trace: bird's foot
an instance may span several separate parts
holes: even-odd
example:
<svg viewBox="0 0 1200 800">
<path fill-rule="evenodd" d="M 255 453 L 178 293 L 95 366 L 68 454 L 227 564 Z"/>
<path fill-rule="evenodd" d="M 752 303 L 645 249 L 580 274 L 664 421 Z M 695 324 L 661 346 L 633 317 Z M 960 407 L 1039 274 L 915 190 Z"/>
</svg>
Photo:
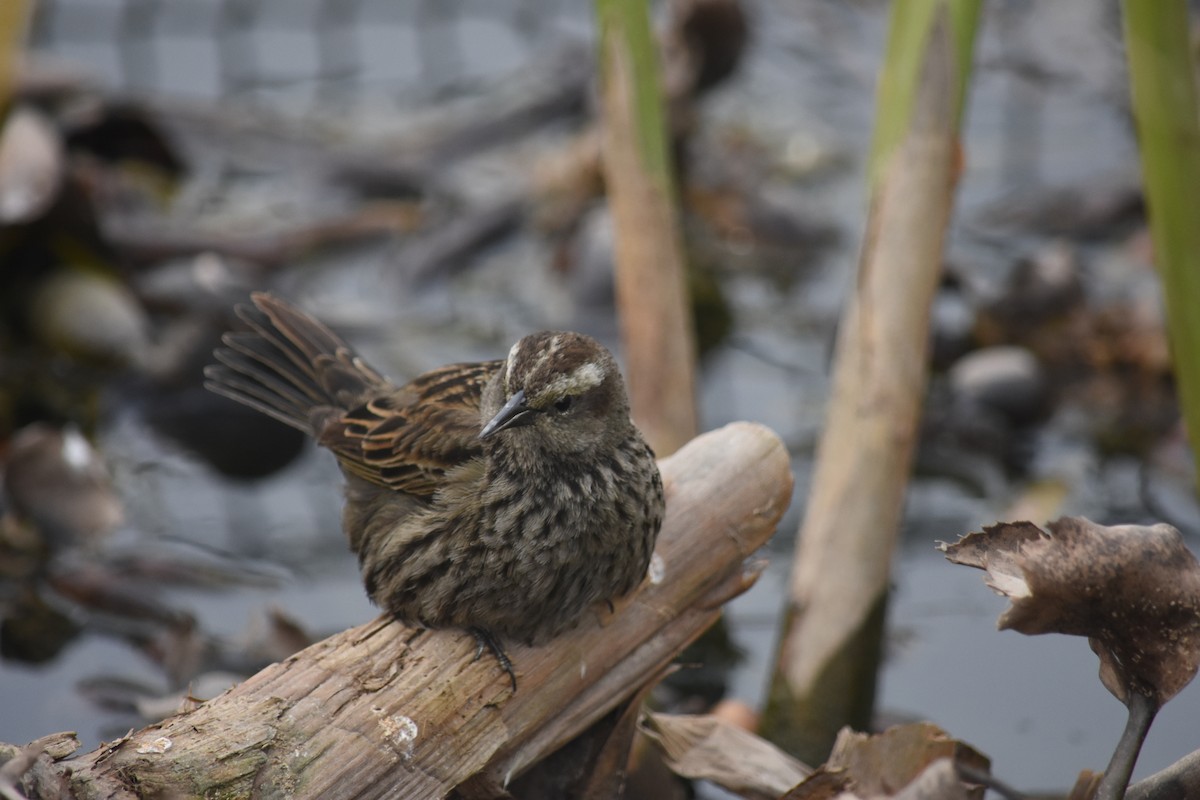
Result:
<svg viewBox="0 0 1200 800">
<path fill-rule="evenodd" d="M 637 592 L 631 591 L 624 595 L 596 603 L 591 607 L 601 627 L 606 627 L 626 608 L 631 604 Z"/>
<path fill-rule="evenodd" d="M 495 657 L 500 666 L 509 676 L 514 694 L 517 689 L 517 678 L 512 664 L 500 643 L 493 634 L 481 628 L 473 627 L 467 630 L 475 639 L 477 644 L 474 660 L 478 660 L 483 654 L 485 649 L 490 650 Z"/>
</svg>

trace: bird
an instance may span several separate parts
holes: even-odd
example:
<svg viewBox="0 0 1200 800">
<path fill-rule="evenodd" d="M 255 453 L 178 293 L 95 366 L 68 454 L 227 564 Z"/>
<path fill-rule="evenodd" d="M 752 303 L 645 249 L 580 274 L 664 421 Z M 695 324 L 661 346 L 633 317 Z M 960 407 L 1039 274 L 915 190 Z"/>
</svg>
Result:
<svg viewBox="0 0 1200 800">
<path fill-rule="evenodd" d="M 340 337 L 312 316 L 270 293 L 257 292 L 235 310 L 247 329 L 225 333 L 205 374 L 207 388 L 305 432 L 335 455 L 346 481 L 342 524 L 370 600 L 400 621 L 422 627 L 462 629 L 476 638 L 476 659 L 489 648 L 516 688 L 516 675 L 503 643 L 540 645 L 576 626 L 588 610 L 630 593 L 645 577 L 665 512 L 663 485 L 653 452 L 632 420 L 625 383 L 613 354 L 593 338 L 571 331 L 542 331 L 521 337 L 501 360 L 443 365 L 398 386 L 371 367 Z"/>
</svg>

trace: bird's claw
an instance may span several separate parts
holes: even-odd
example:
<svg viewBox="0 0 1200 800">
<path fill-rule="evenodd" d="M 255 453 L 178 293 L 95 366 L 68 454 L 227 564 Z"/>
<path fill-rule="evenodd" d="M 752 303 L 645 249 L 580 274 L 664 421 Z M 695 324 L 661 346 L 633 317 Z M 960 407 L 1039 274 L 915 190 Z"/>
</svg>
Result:
<svg viewBox="0 0 1200 800">
<path fill-rule="evenodd" d="M 509 676 L 513 692 L 517 691 L 517 678 L 512 663 L 497 639 L 489 632 L 480 628 L 473 627 L 468 630 L 476 641 L 476 649 L 473 661 L 478 661 L 482 656 L 485 650 L 490 650 L 503 670 Z"/>
</svg>

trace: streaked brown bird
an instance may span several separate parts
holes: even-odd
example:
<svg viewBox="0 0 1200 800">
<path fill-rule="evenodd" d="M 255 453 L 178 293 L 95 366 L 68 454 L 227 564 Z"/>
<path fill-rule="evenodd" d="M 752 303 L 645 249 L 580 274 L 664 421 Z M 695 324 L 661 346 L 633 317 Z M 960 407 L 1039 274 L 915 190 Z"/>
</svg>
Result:
<svg viewBox="0 0 1200 800">
<path fill-rule="evenodd" d="M 664 513 L 664 493 L 653 453 L 632 421 L 623 380 L 612 354 L 592 338 L 573 332 L 539 332 L 520 339 L 503 360 L 454 364 L 430 371 L 399 388 L 363 362 L 343 340 L 310 316 L 270 294 L 259 293 L 237 311 L 250 330 L 227 333 L 206 374 L 208 388 L 306 432 L 336 455 L 347 481 L 343 525 L 371 600 L 403 621 L 433 628 L 464 628 L 493 651 L 516 687 L 515 675 L 500 642 L 506 638 L 537 645 L 575 626 L 589 606 L 616 598 L 634 589 L 645 575 Z"/>
</svg>

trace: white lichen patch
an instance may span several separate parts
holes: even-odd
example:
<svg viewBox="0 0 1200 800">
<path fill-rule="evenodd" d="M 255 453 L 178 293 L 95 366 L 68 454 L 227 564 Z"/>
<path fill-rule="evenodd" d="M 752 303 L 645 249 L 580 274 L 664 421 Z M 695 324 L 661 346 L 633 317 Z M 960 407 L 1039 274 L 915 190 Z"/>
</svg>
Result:
<svg viewBox="0 0 1200 800">
<path fill-rule="evenodd" d="M 650 585 L 659 585 L 665 577 L 665 562 L 656 551 L 652 556 L 649 564 L 647 574 Z"/>
<path fill-rule="evenodd" d="M 398 753 L 405 759 L 411 758 L 415 741 L 419 733 L 419 728 L 415 721 L 404 715 L 385 715 L 382 709 L 377 706 L 372 708 L 373 712 L 380 715 L 378 722 L 381 730 L 385 738 Z"/>
<path fill-rule="evenodd" d="M 152 741 L 141 745 L 136 749 L 136 753 L 141 754 L 164 754 L 171 748 L 173 744 L 171 739 L 165 736 L 160 736 Z"/>
</svg>

